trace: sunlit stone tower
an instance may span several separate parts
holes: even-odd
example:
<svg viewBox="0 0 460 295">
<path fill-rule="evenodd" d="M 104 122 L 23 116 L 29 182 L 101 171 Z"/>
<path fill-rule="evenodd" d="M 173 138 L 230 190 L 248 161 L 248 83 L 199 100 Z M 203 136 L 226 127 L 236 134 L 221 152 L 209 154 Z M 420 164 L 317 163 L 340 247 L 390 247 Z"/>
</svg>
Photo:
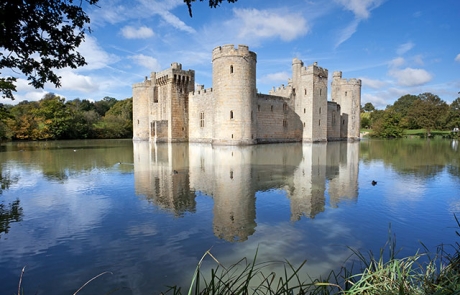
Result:
<svg viewBox="0 0 460 295">
<path fill-rule="evenodd" d="M 328 70 L 320 67 L 315 63 L 306 67 L 300 59 L 293 59 L 292 70 L 293 74 L 292 79 L 293 88 L 295 92 L 295 110 L 303 123 L 302 141 L 311 142 L 318 142 L 327 141 L 327 88 Z"/>
<path fill-rule="evenodd" d="M 232 45 L 218 46 L 212 51 L 213 74 L 214 112 L 213 144 L 228 144 L 235 145 L 256 144 L 256 123 L 255 116 L 253 112 L 257 105 L 256 94 L 256 53 L 249 51 L 248 46 L 240 45 L 236 48 Z"/>
<path fill-rule="evenodd" d="M 341 137 L 350 140 L 360 140 L 360 116 L 361 94 L 361 87 L 362 83 L 360 79 L 343 79 L 341 70 L 333 73 L 333 79 L 331 83 L 332 92 L 331 95 L 332 102 L 337 102 L 341 108 Z"/>
</svg>

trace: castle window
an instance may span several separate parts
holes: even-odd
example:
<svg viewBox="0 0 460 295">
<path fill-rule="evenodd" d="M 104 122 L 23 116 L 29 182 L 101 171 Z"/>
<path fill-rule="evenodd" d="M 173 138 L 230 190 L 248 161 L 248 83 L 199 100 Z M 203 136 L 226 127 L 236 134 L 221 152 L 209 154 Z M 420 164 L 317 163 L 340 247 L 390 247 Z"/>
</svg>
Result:
<svg viewBox="0 0 460 295">
<path fill-rule="evenodd" d="M 253 122 L 253 111 L 251 111 L 251 122 Z"/>
<path fill-rule="evenodd" d="M 344 121 L 343 119 L 342 124 L 345 125 L 345 120 Z"/>
<path fill-rule="evenodd" d="M 345 90 L 345 96 L 347 96 L 347 92 Z"/>
<path fill-rule="evenodd" d="M 306 108 L 304 108 L 304 113 L 306 113 Z"/>
<path fill-rule="evenodd" d="M 271 105 L 271 110 L 273 113 L 273 105 Z"/>
<path fill-rule="evenodd" d="M 233 111 L 230 111 L 230 119 L 233 119 L 234 117 Z"/>
<path fill-rule="evenodd" d="M 154 103 L 158 103 L 158 97 L 159 96 L 155 95 L 155 89 L 153 89 L 153 101 Z"/>
<path fill-rule="evenodd" d="M 230 174 L 230 179 L 233 179 L 233 172 L 231 169 Z"/>
<path fill-rule="evenodd" d="M 231 65 L 230 68 L 230 72 L 232 75 L 233 71 L 233 65 Z"/>
<path fill-rule="evenodd" d="M 137 120 L 138 126 L 140 124 L 139 121 L 140 120 Z"/>
<path fill-rule="evenodd" d="M 286 111 L 288 110 L 288 107 L 286 103 L 284 103 L 283 106 L 283 110 Z"/>
<path fill-rule="evenodd" d="M 204 112 L 201 112 L 200 115 L 200 127 L 203 128 L 204 126 Z"/>
<path fill-rule="evenodd" d="M 304 91 L 304 94 L 307 95 L 307 89 L 305 87 Z"/>
<path fill-rule="evenodd" d="M 306 126 L 304 121 L 303 126 L 304 128 Z"/>
<path fill-rule="evenodd" d="M 317 125 L 321 126 L 321 120 L 320 119 L 318 123 L 320 123 Z"/>
<path fill-rule="evenodd" d="M 319 114 L 321 114 L 321 106 L 319 109 Z"/>
<path fill-rule="evenodd" d="M 322 89 L 320 89 L 319 94 L 321 97 L 322 93 Z"/>
<path fill-rule="evenodd" d="M 283 127 L 286 128 L 287 128 L 287 121 L 285 118 L 283 121 Z"/>
</svg>

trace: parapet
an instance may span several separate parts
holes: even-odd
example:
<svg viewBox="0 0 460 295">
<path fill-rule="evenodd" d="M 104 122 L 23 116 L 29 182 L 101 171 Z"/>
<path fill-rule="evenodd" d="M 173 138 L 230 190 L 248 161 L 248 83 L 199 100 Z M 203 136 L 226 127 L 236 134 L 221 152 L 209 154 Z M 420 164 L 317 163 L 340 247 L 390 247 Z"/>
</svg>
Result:
<svg viewBox="0 0 460 295">
<path fill-rule="evenodd" d="M 180 63 L 174 62 L 171 64 L 171 69 L 182 70 L 182 65 Z"/>
<path fill-rule="evenodd" d="M 209 88 L 205 89 L 204 86 L 205 85 L 197 85 L 197 87 L 195 91 L 190 92 L 190 94 L 196 96 L 200 95 L 201 96 L 205 95 L 210 94 L 213 92 L 213 88 Z"/>
<path fill-rule="evenodd" d="M 249 47 L 246 45 L 239 45 L 236 49 L 233 44 L 229 45 L 219 46 L 213 49 L 212 56 L 212 61 L 219 58 L 229 56 L 239 56 L 252 59 L 257 60 L 257 56 L 255 52 L 249 51 Z"/>
<path fill-rule="evenodd" d="M 344 85 L 357 86 L 361 86 L 362 84 L 362 83 L 361 79 L 353 78 L 348 79 L 342 78 L 342 72 L 334 72 L 333 77 L 333 83 L 335 84 Z"/>
<path fill-rule="evenodd" d="M 307 67 L 306 66 L 305 74 L 312 74 L 320 77 L 321 78 L 327 78 L 328 76 L 328 70 L 324 68 L 318 66 L 317 62 L 315 62 Z"/>
</svg>

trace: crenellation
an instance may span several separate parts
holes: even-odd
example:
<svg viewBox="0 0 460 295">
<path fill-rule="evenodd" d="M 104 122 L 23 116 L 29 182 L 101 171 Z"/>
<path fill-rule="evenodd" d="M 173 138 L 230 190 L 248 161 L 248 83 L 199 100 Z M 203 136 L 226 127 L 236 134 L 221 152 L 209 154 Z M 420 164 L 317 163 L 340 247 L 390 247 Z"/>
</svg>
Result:
<svg viewBox="0 0 460 295">
<path fill-rule="evenodd" d="M 361 92 L 361 80 L 353 78 L 349 79 L 342 79 L 342 71 L 333 72 L 331 102 L 327 102 L 328 82 L 328 70 L 319 66 L 317 62 L 305 67 L 301 59 L 294 58 L 292 62 L 292 77 L 284 84 L 271 90 L 266 94 L 257 93 L 256 80 L 256 71 L 257 55 L 245 45 L 225 45 L 214 48 L 212 53 L 213 75 L 213 87 L 205 89 L 203 85 L 195 85 L 195 72 L 191 70 L 182 70 L 182 64 L 175 62 L 171 63 L 171 68 L 152 74 L 141 83 L 133 84 L 133 139 L 140 140 L 175 142 L 185 141 L 226 145 L 250 145 L 260 143 L 289 142 L 322 142 L 330 140 L 357 140 L 356 132 L 359 128 L 359 112 Z"/>
</svg>

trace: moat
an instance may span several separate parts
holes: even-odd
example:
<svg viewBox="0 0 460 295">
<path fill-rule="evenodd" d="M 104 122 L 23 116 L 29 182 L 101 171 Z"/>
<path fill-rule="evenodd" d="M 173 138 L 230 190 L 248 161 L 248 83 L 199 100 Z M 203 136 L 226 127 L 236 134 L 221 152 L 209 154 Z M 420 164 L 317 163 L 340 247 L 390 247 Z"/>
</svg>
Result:
<svg viewBox="0 0 460 295">
<path fill-rule="evenodd" d="M 364 140 L 352 143 L 343 142 L 275 144 L 251 146 L 213 146 L 205 144 L 152 144 L 127 140 L 92 140 L 13 143 L 2 144 L 0 151 L 1 176 L 0 207 L 0 283 L 3 293 L 15 293 L 21 270 L 26 265 L 22 285 L 26 294 L 72 294 L 89 279 L 105 271 L 113 272 L 90 283 L 79 294 L 105 293 L 119 288 L 116 294 L 156 294 L 167 289 L 168 285 L 189 283 L 197 263 L 205 251 L 212 248 L 212 254 L 225 264 L 231 264 L 244 257 L 252 257 L 258 247 L 258 261 L 287 260 L 296 265 L 307 259 L 304 271 L 315 278 L 341 266 L 350 255 L 350 248 L 377 251 L 387 242 L 389 227 L 396 237 L 401 256 L 414 254 L 422 242 L 433 251 L 438 244 L 456 242 L 454 214 L 460 215 L 460 153 L 457 141 L 441 140 Z M 214 266 L 210 262 L 203 267 Z"/>
</svg>

